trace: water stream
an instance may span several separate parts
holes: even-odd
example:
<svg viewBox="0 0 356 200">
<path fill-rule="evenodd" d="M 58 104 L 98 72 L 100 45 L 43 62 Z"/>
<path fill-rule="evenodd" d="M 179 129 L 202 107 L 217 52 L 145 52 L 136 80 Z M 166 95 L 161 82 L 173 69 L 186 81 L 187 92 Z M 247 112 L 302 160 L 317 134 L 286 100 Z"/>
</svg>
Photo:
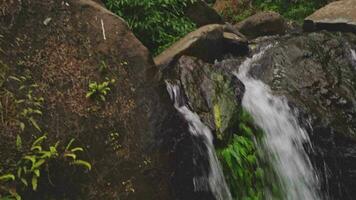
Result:
<svg viewBox="0 0 356 200">
<path fill-rule="evenodd" d="M 261 58 L 266 50 L 272 46 L 270 45 L 256 54 L 251 58 L 246 59 L 239 68 L 239 72 L 234 74 L 244 83 L 246 90 L 242 103 L 243 107 L 252 115 L 257 125 L 264 130 L 265 135 L 259 147 L 263 152 L 267 152 L 268 158 L 272 164 L 283 186 L 282 190 L 285 196 L 284 200 L 316 200 L 320 199 L 317 191 L 318 185 L 318 178 L 302 145 L 310 144 L 308 135 L 304 129 L 299 125 L 296 118 L 293 113 L 294 113 L 288 105 L 286 100 L 282 97 L 273 96 L 269 87 L 261 81 L 252 78 L 248 73 L 252 65 Z"/>
<path fill-rule="evenodd" d="M 352 58 L 356 63 L 356 54 L 355 50 L 351 49 L 351 54 Z"/>
<path fill-rule="evenodd" d="M 193 181 L 194 185 L 196 191 L 211 191 L 216 199 L 217 200 L 231 200 L 232 198 L 230 193 L 229 188 L 226 183 L 219 161 L 217 157 L 213 143 L 213 136 L 210 130 L 200 119 L 198 115 L 190 110 L 186 104 L 184 99 L 181 93 L 181 89 L 178 85 L 174 85 L 167 82 L 167 89 L 169 93 L 171 98 L 174 102 L 175 107 L 183 116 L 187 122 L 189 126 L 189 130 L 193 137 L 198 137 L 202 141 L 205 146 L 205 148 L 200 151 L 203 155 L 200 156 L 207 156 L 209 162 L 208 171 L 202 172 L 205 176 L 194 177 Z M 203 163 L 199 163 L 199 161 L 195 161 L 197 165 L 204 165 Z M 201 166 L 200 169 L 205 169 L 205 166 Z M 199 149 L 199 144 L 195 146 Z"/>
</svg>

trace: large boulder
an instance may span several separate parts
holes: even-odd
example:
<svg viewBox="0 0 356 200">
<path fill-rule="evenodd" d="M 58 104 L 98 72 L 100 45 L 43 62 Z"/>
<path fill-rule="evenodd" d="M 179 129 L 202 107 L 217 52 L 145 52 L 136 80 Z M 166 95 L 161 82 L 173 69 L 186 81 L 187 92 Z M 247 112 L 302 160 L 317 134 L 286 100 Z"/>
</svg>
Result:
<svg viewBox="0 0 356 200">
<path fill-rule="evenodd" d="M 203 0 L 198 0 L 187 6 L 186 10 L 185 11 L 185 15 L 189 18 L 199 27 L 210 24 L 223 24 L 224 22 L 221 16 Z"/>
<path fill-rule="evenodd" d="M 323 30 L 338 31 L 352 32 L 356 32 L 356 0 L 342 0 L 340 1 L 335 1 L 318 10 L 304 20 L 304 30 L 309 31 Z"/>
<path fill-rule="evenodd" d="M 251 16 L 240 22 L 235 25 L 236 28 L 243 34 L 250 39 L 256 38 L 260 36 L 273 35 L 281 35 L 285 33 L 287 29 L 287 25 L 285 21 L 281 15 L 275 12 L 269 11 L 265 11 L 267 12 L 261 12 Z"/>
<path fill-rule="evenodd" d="M 356 195 L 354 188 L 356 181 L 356 175 L 355 171 L 356 161 L 356 66 L 355 58 L 356 35 L 336 33 L 321 32 L 307 34 L 289 38 L 290 37 L 280 39 L 277 44 L 267 51 L 260 61 L 254 65 L 251 74 L 269 84 L 276 95 L 286 96 L 292 106 L 299 108 L 301 121 L 306 125 L 315 151 L 311 151 L 312 160 L 322 175 L 321 179 L 324 193 L 328 192 L 332 199 L 341 199 L 348 200 L 355 199 Z"/>
<path fill-rule="evenodd" d="M 171 180 L 178 162 L 174 158 L 180 156 L 172 156 L 173 148 L 178 148 L 173 140 L 168 142 L 164 139 L 177 137 L 187 132 L 187 127 L 172 106 L 164 86 L 160 81 L 160 72 L 154 64 L 149 52 L 135 37 L 123 20 L 91 0 L 69 0 L 65 1 L 43 0 L 1 1 L 0 24 L 0 138 L 0 175 L 4 173 L 17 163 L 16 136 L 21 135 L 24 148 L 30 146 L 36 137 L 47 134 L 46 146 L 60 141 L 60 149 L 74 137 L 76 146 L 82 146 L 86 151 L 81 157 L 92 164 L 92 170 L 86 173 L 82 170 L 73 170 L 60 162 L 54 165 L 49 165 L 49 173 L 42 172 L 37 193 L 22 193 L 24 199 L 174 199 Z M 89 87 L 90 82 L 93 86 L 105 83 L 110 90 L 107 95 L 98 87 Z M 178 182 L 192 190 L 187 177 L 185 182 Z M 29 108 L 37 110 L 30 113 Z M 186 172 L 179 177 L 186 177 Z M 0 197 L 3 188 L 1 184 Z"/>
<path fill-rule="evenodd" d="M 159 55 L 154 58 L 154 61 L 156 65 L 162 68 L 177 60 L 181 55 L 187 55 L 197 57 L 207 62 L 214 62 L 215 59 L 219 59 L 227 53 L 232 53 L 236 55 L 244 54 L 248 51 L 247 46 L 247 42 L 243 35 L 234 29 L 232 26 L 215 24 L 204 26 L 190 33 L 186 36 L 174 44 L 166 50 Z"/>
<path fill-rule="evenodd" d="M 207 63 L 198 58 L 187 56 L 182 56 L 173 64 L 164 71 L 165 78 L 181 83 L 184 94 L 191 109 L 199 115 L 201 119 L 214 133 L 219 144 L 226 144 L 231 139 L 232 135 L 237 133 L 238 127 L 238 118 L 241 111 L 241 100 L 244 93 L 244 86 L 240 80 L 230 73 L 226 71 L 217 63 L 216 65 Z"/>
</svg>

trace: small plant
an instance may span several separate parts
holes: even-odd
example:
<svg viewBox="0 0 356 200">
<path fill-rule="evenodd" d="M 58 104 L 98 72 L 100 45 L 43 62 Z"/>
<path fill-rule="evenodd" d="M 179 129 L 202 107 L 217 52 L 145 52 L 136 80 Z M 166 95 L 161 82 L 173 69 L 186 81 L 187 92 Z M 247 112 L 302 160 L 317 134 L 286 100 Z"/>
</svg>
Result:
<svg viewBox="0 0 356 200">
<path fill-rule="evenodd" d="M 106 101 L 106 95 L 111 91 L 110 87 L 110 83 L 111 84 L 115 83 L 115 80 L 113 79 L 109 80 L 108 80 L 101 83 L 93 82 L 89 83 L 89 90 L 86 95 L 86 98 L 90 98 L 103 101 Z"/>
<path fill-rule="evenodd" d="M 242 110 L 239 114 L 239 124 L 238 133 L 233 136 L 227 147 L 218 150 L 218 154 L 224 169 L 224 173 L 234 199 L 246 199 L 261 200 L 265 197 L 263 194 L 267 187 L 274 199 L 283 199 L 278 188 L 280 188 L 274 170 L 267 162 L 263 160 L 261 153 L 257 148 L 258 142 L 263 135 L 263 131 L 255 127 L 254 127 L 252 118 L 247 111 Z"/>
<path fill-rule="evenodd" d="M 83 148 L 79 147 L 72 147 L 74 139 L 69 142 L 63 152 L 59 154 L 59 141 L 53 145 L 49 145 L 48 148 L 45 148 L 44 142 L 48 137 L 44 135 L 36 139 L 32 144 L 29 150 L 23 154 L 17 164 L 15 169 L 11 172 L 0 176 L 0 182 L 12 182 L 8 185 L 15 185 L 19 187 L 0 187 L 0 200 L 9 200 L 13 199 L 20 200 L 21 198 L 16 189 L 20 187 L 25 188 L 30 187 L 34 191 L 36 191 L 38 187 L 38 182 L 41 176 L 41 174 L 47 170 L 47 174 L 49 168 L 48 166 L 51 160 L 63 160 L 70 165 L 75 165 L 82 166 L 86 169 L 91 170 L 91 166 L 89 162 L 83 160 L 77 159 L 78 155 L 76 154 L 79 152 L 84 152 Z M 16 145 L 19 152 L 22 148 L 22 141 L 19 135 L 16 140 Z M 7 195 L 1 197 L 1 191 L 5 191 Z"/>
<path fill-rule="evenodd" d="M 37 124 L 36 116 L 42 116 L 42 110 L 41 112 L 43 101 L 44 103 L 44 98 L 42 97 L 38 97 L 34 94 L 34 90 L 39 87 L 38 86 L 37 84 L 26 84 L 31 78 L 32 77 L 20 76 L 21 77 L 10 76 L 9 79 L 11 79 L 15 81 L 19 84 L 19 91 L 20 91 L 24 94 L 25 94 L 22 99 L 16 100 L 16 104 L 20 105 L 23 109 L 20 113 L 20 115 L 23 120 L 21 120 L 20 125 L 21 130 L 24 131 L 25 127 L 26 127 L 26 123 L 31 125 L 39 131 L 41 132 L 42 131 L 38 123 Z"/>
</svg>

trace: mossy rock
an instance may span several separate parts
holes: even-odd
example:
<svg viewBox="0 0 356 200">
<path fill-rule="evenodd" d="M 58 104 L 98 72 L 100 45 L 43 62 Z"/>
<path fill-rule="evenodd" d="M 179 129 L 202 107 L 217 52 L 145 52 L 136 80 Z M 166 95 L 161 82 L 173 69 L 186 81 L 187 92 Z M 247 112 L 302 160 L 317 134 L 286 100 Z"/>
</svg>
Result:
<svg viewBox="0 0 356 200">
<path fill-rule="evenodd" d="M 183 86 L 185 94 L 188 100 L 189 105 L 192 107 L 193 111 L 198 113 L 202 119 L 204 123 L 208 125 L 215 133 L 215 135 L 219 142 L 226 143 L 237 130 L 238 114 L 241 107 L 241 102 L 239 101 L 242 97 L 244 90 L 243 84 L 234 76 L 211 64 L 202 61 L 193 57 L 183 56 L 178 61 L 176 66 L 179 70 L 181 82 Z"/>
</svg>

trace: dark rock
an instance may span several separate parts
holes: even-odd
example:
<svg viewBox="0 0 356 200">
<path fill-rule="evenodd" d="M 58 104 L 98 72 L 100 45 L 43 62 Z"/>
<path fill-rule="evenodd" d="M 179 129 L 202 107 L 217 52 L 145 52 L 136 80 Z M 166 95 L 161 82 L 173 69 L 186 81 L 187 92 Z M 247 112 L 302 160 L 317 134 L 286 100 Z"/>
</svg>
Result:
<svg viewBox="0 0 356 200">
<path fill-rule="evenodd" d="M 313 31 L 322 30 L 337 31 L 352 32 L 356 32 L 356 0 L 343 0 L 341 1 L 335 1 L 330 3 L 324 7 L 318 10 L 304 20 L 304 25 L 303 27 L 305 31 Z"/>
<path fill-rule="evenodd" d="M 356 36 L 353 34 L 333 34 L 325 32 L 314 33 L 280 39 L 278 44 L 271 48 L 255 66 L 255 68 L 260 68 L 251 71 L 253 76 L 261 78 L 264 82 L 268 83 L 276 94 L 285 96 L 289 99 L 290 104 L 300 109 L 303 113 L 308 113 L 303 116 L 304 119 L 311 119 L 305 124 L 310 124 L 312 128 L 309 131 L 314 148 L 315 154 L 311 151 L 312 159 L 322 175 L 323 187 L 324 192 L 328 191 L 333 199 L 339 199 L 348 200 L 355 199 L 356 195 L 354 188 L 356 181 L 355 167 L 356 165 L 356 67 L 355 62 L 352 57 L 352 52 L 356 47 Z"/>
<path fill-rule="evenodd" d="M 215 66 L 211 64 L 206 63 L 199 59 L 194 57 L 182 56 L 174 66 L 170 66 L 167 70 L 168 72 L 174 70 L 176 75 L 171 75 L 167 77 L 178 77 L 183 87 L 186 98 L 192 110 L 200 116 L 203 122 L 211 128 L 220 142 L 227 142 L 237 131 L 237 123 L 241 100 L 244 92 L 244 85 L 233 75 L 223 71 L 219 66 Z"/>
<path fill-rule="evenodd" d="M 245 35 L 250 39 L 252 39 L 260 36 L 273 35 L 281 35 L 285 33 L 287 29 L 287 25 L 285 21 L 281 15 L 277 13 L 269 11 L 270 12 L 261 12 L 249 17 L 235 25 L 235 26 L 241 33 Z"/>
<path fill-rule="evenodd" d="M 188 6 L 185 11 L 185 15 L 189 18 L 199 27 L 210 24 L 223 24 L 224 22 L 219 14 L 204 1 L 202 0 L 198 0 Z"/>
<path fill-rule="evenodd" d="M 181 146 L 179 139 L 188 135 L 187 126 L 172 105 L 164 85 L 160 80 L 160 71 L 154 64 L 149 52 L 135 37 L 123 20 L 93 1 L 82 0 L 55 1 L 51 0 L 33 0 L 29 1 L 1 1 L 0 31 L 0 117 L 0 156 L 1 160 L 0 171 L 7 168 L 7 162 L 16 156 L 16 134 L 22 135 L 24 147 L 29 146 L 33 139 L 46 133 L 50 145 L 59 140 L 63 146 L 72 138 L 76 138 L 76 145 L 84 147 L 86 150 L 82 157 L 92 163 L 93 171 L 86 173 L 79 173 L 83 170 L 72 171 L 61 164 L 50 167 L 50 180 L 52 184 L 48 184 L 46 175 L 39 184 L 38 192 L 25 194 L 23 199 L 170 199 L 174 199 L 174 189 L 171 184 L 172 174 L 178 174 L 185 179 L 178 184 L 185 185 L 186 191 L 194 193 L 189 172 L 180 173 L 175 159 L 179 157 L 173 149 L 177 146 Z M 45 99 L 41 108 L 43 116 L 33 116 L 41 128 L 42 133 L 26 122 L 25 132 L 20 131 L 19 121 L 24 121 L 20 116 L 22 107 L 15 104 L 15 100 L 25 98 L 25 89 L 20 90 L 20 85 L 8 76 L 16 77 L 27 76 L 24 87 L 34 84 L 39 86 L 32 89 L 35 96 Z M 105 101 L 86 98 L 89 82 L 103 83 L 107 78 L 115 79 L 115 83 L 110 84 L 111 91 L 106 95 Z M 5 115 L 2 105 L 5 105 L 7 110 Z"/>
<path fill-rule="evenodd" d="M 204 26 L 189 34 L 174 44 L 169 48 L 153 59 L 156 65 L 162 68 L 168 65 L 172 62 L 176 60 L 183 55 L 187 55 L 196 57 L 208 62 L 212 63 L 216 59 L 220 59 L 224 54 L 232 52 L 229 50 L 233 49 L 235 51 L 231 51 L 237 55 L 246 54 L 248 50 L 247 46 L 247 42 L 245 38 L 240 34 L 235 34 L 239 31 L 232 31 L 230 26 L 215 24 Z"/>
</svg>

